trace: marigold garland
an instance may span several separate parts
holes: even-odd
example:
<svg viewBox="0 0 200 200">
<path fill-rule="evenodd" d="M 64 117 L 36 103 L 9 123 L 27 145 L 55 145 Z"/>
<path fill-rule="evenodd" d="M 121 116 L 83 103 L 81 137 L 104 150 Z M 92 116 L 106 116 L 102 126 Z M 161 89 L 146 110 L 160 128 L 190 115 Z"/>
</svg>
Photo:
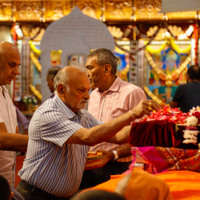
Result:
<svg viewBox="0 0 200 200">
<path fill-rule="evenodd" d="M 36 57 L 33 52 L 30 54 L 30 56 L 32 61 L 38 70 L 40 73 L 41 71 L 41 65 L 39 61 Z"/>
<path fill-rule="evenodd" d="M 144 90 L 149 97 L 151 97 L 151 99 L 157 103 L 162 107 L 163 107 L 167 104 L 161 100 L 149 90 L 149 88 L 145 86 L 144 89 Z"/>
<path fill-rule="evenodd" d="M 191 46 L 190 44 L 187 48 L 183 49 L 178 47 L 178 46 L 172 38 L 170 40 L 170 44 L 171 46 L 176 52 L 180 54 L 183 53 L 187 53 L 191 50 Z"/>
<path fill-rule="evenodd" d="M 33 43 L 34 42 L 30 40 L 29 43 L 31 49 L 35 54 L 40 55 L 41 54 L 41 50 L 37 49 Z"/>
<path fill-rule="evenodd" d="M 169 44 L 176 52 L 180 54 L 183 53 L 187 53 L 191 50 L 191 46 L 190 44 L 187 48 L 183 49 L 178 47 L 178 46 L 172 38 L 169 39 L 162 44 L 160 48 L 156 49 L 152 48 L 152 46 L 148 45 L 146 48 L 146 50 L 152 54 L 156 54 L 160 52 L 166 47 L 167 43 L 169 43 Z"/>
<path fill-rule="evenodd" d="M 166 42 L 161 45 L 162 46 L 157 49 L 152 48 L 152 46 L 148 45 L 146 48 L 146 50 L 150 52 L 152 54 L 158 54 L 159 53 L 166 47 L 167 43 L 167 42 Z M 145 43 L 146 43 L 146 42 L 145 41 Z"/>
<path fill-rule="evenodd" d="M 40 100 L 42 100 L 42 96 L 40 92 L 34 87 L 36 86 L 30 85 L 30 88 L 34 95 Z"/>
</svg>

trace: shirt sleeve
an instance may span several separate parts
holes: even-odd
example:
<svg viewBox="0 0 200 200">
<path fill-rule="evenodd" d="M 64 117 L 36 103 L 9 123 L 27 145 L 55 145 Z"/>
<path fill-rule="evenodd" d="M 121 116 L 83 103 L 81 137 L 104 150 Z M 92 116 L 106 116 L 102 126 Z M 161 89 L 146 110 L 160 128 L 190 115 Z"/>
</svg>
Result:
<svg viewBox="0 0 200 200">
<path fill-rule="evenodd" d="M 44 113 L 42 116 L 40 120 L 40 127 L 42 140 L 43 139 L 46 141 L 48 141 L 60 146 L 61 147 L 62 147 L 64 143 L 68 140 L 71 135 L 72 135 L 78 130 L 84 127 L 79 124 L 79 123 L 72 121 L 66 117 L 63 113 L 59 112 L 58 112 L 51 113 Z"/>
<path fill-rule="evenodd" d="M 55 112 L 51 113 L 48 112 L 43 114 L 40 120 L 40 127 L 42 135 L 42 139 L 46 140 L 47 141 L 52 142 L 57 145 L 62 146 L 69 138 L 72 135 L 77 131 L 82 128 L 90 128 L 97 125 L 102 124 L 103 123 L 99 121 L 94 118 L 89 112 L 85 111 L 83 115 L 83 117 L 81 117 L 80 121 L 77 119 L 70 119 L 64 114 L 60 112 Z"/>
</svg>

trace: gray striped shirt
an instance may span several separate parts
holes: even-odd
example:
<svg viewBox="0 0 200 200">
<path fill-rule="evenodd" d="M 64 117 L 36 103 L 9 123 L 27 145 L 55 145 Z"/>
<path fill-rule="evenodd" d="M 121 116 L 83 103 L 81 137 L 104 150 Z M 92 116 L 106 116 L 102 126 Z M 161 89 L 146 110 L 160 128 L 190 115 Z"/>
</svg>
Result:
<svg viewBox="0 0 200 200">
<path fill-rule="evenodd" d="M 31 120 L 29 127 L 29 139 L 27 153 L 22 168 L 18 174 L 21 178 L 21 179 L 38 188 L 56 196 L 66 197 L 72 195 L 77 191 L 81 181 L 84 169 L 86 157 L 89 149 L 87 145 L 69 144 L 65 143 L 71 135 L 81 128 L 89 128 L 101 124 L 101 122 L 97 120 L 89 113 L 85 110 L 81 110 L 75 114 L 63 103 L 56 94 L 53 98 L 49 99 L 40 106 L 35 112 Z"/>
</svg>

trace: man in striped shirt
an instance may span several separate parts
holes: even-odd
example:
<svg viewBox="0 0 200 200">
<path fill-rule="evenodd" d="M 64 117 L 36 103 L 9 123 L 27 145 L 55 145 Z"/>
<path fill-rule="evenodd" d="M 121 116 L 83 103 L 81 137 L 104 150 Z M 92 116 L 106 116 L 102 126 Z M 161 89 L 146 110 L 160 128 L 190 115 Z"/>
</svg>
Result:
<svg viewBox="0 0 200 200">
<path fill-rule="evenodd" d="M 21 180 L 16 189 L 27 199 L 36 200 L 45 200 L 54 199 L 52 200 L 68 199 L 77 192 L 81 181 L 84 169 L 86 157 L 90 146 L 105 141 L 120 143 L 127 142 L 130 129 L 129 123 L 133 120 L 140 117 L 145 114 L 150 114 L 149 109 L 149 103 L 151 102 L 153 109 L 158 109 L 158 105 L 152 101 L 148 100 L 142 102 L 136 107 L 130 111 L 112 121 L 103 124 L 97 120 L 87 111 L 84 108 L 89 98 L 90 83 L 86 72 L 82 69 L 77 67 L 67 66 L 59 71 L 54 80 L 55 96 L 45 101 L 35 112 L 30 122 L 29 131 L 29 139 L 26 157 L 24 161 L 23 166 L 19 173 Z"/>
<path fill-rule="evenodd" d="M 122 80 L 116 75 L 117 69 L 117 59 L 113 53 L 110 50 L 102 48 L 93 51 L 88 55 L 86 63 L 86 67 L 88 74 L 90 80 L 91 88 L 95 88 L 90 95 L 90 99 L 88 105 L 88 111 L 97 119 L 103 122 L 107 122 L 110 121 L 132 109 L 142 100 L 146 100 L 146 96 L 143 90 L 139 87 L 128 82 Z M 109 179 L 111 175 L 120 174 L 126 171 L 131 163 L 133 159 L 131 155 L 131 149 L 130 145 L 126 144 L 121 145 L 104 142 L 96 145 L 90 148 L 90 151 L 95 152 L 98 150 L 103 152 L 104 159 L 101 168 L 90 170 L 84 171 L 83 179 L 80 188 L 81 189 L 93 186 L 105 181 Z"/>
</svg>

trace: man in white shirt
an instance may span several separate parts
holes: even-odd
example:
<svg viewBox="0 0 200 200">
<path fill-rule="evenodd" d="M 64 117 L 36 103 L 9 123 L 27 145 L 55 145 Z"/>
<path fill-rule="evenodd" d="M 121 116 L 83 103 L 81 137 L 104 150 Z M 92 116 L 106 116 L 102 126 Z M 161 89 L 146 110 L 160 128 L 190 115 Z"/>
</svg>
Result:
<svg viewBox="0 0 200 200">
<path fill-rule="evenodd" d="M 12 81 L 19 72 L 20 58 L 20 54 L 17 47 L 13 44 L 8 42 L 1 42 L 0 45 L 0 109 L 0 166 L 0 175 L 4 176 L 8 181 L 11 186 L 14 186 L 15 168 L 15 151 L 26 151 L 28 140 L 28 136 L 24 135 L 16 134 L 19 130 L 18 131 L 16 112 L 13 102 L 8 93 L 8 91 L 4 85 L 11 84 Z"/>
</svg>

